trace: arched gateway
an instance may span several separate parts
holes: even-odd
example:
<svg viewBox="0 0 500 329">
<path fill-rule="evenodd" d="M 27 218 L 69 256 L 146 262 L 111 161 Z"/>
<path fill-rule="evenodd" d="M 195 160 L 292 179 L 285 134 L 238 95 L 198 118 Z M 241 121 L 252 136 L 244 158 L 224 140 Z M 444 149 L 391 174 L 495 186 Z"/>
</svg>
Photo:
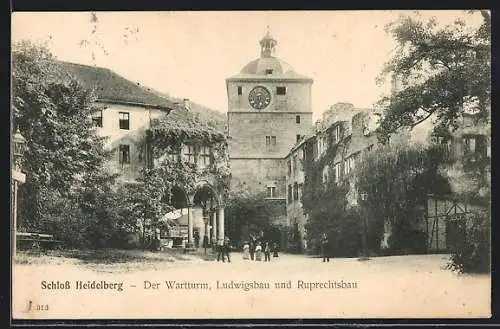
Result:
<svg viewBox="0 0 500 329">
<path fill-rule="evenodd" d="M 193 188 L 186 191 L 185 188 L 178 186 L 173 187 L 170 196 L 169 203 L 181 213 L 177 214 L 179 218 L 180 226 L 184 229 L 174 233 L 169 237 L 177 239 L 184 239 L 187 227 L 187 243 L 185 247 L 192 249 L 212 246 L 216 244 L 218 240 L 223 240 L 225 232 L 224 217 L 224 205 L 222 201 L 222 193 L 208 180 L 204 179 L 197 182 Z M 183 245 L 183 243 L 176 242 L 175 245 Z"/>
</svg>

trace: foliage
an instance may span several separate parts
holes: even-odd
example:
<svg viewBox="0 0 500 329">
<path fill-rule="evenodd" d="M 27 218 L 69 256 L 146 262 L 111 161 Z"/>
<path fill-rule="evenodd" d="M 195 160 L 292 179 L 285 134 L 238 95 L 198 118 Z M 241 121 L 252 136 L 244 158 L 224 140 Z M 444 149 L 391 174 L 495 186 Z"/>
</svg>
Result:
<svg viewBox="0 0 500 329">
<path fill-rule="evenodd" d="M 390 225 L 392 233 L 389 242 L 389 246 L 393 252 L 411 249 L 415 251 L 425 245 L 421 231 L 421 221 L 423 217 L 424 205 L 428 193 L 445 194 L 450 193 L 450 186 L 446 179 L 440 175 L 438 169 L 443 160 L 435 149 L 431 148 L 427 149 L 420 145 L 406 145 L 402 144 L 395 146 L 391 145 L 381 146 L 374 152 L 366 154 L 356 169 L 356 187 L 359 193 L 366 193 L 367 199 L 359 203 L 368 216 L 368 245 L 371 250 L 378 250 L 381 236 L 384 232 L 384 225 Z"/>
<path fill-rule="evenodd" d="M 328 234 L 331 248 L 330 253 L 337 256 L 354 256 L 361 248 L 360 238 L 359 234 L 360 230 L 360 215 L 355 210 L 348 207 L 347 195 L 350 187 L 348 179 L 341 179 L 338 183 L 330 182 L 323 182 L 323 170 L 327 165 L 330 171 L 327 175 L 332 178 L 333 162 L 338 153 L 343 157 L 344 147 L 348 140 L 342 137 L 341 141 L 335 144 L 330 143 L 324 155 L 316 160 L 309 160 L 304 163 L 305 169 L 305 177 L 302 201 L 304 212 L 309 218 L 308 223 L 306 224 L 308 244 L 318 251 L 320 238 L 324 232 Z"/>
<path fill-rule="evenodd" d="M 225 213 L 228 223 L 231 223 L 234 228 L 230 235 L 233 241 L 238 241 L 249 238 L 246 236 L 242 236 L 241 228 L 244 227 L 249 231 L 242 233 L 258 237 L 261 231 L 266 234 L 274 230 L 278 226 L 271 220 L 282 213 L 281 205 L 273 200 L 267 200 L 265 193 L 252 193 L 242 189 L 232 189 L 226 204 Z"/>
<path fill-rule="evenodd" d="M 227 150 L 227 141 L 225 135 L 206 123 L 200 121 L 195 117 L 189 116 L 189 119 L 184 121 L 169 121 L 168 119 L 155 121 L 151 130 L 150 141 L 152 148 L 152 155 L 156 162 L 156 168 L 163 177 L 165 182 L 168 184 L 167 188 L 169 192 L 173 184 L 183 188 L 186 193 L 194 193 L 195 184 L 202 179 L 206 179 L 226 198 L 229 190 L 230 171 L 229 168 L 229 158 Z M 189 145 L 194 146 L 195 152 L 197 158 L 201 147 L 209 147 L 211 150 L 211 160 L 209 165 L 202 169 L 197 169 L 196 165 L 185 160 L 181 153 L 182 151 L 182 145 Z M 171 158 L 165 157 L 170 154 L 176 154 L 180 156 Z"/>
<path fill-rule="evenodd" d="M 435 131 L 442 135 L 458 127 L 458 121 L 463 114 L 471 109 L 482 119 L 489 118 L 491 103 L 491 24 L 489 11 L 481 11 L 482 24 L 473 30 L 464 19 L 457 19 L 451 26 L 439 27 L 436 20 L 432 19 L 425 23 L 415 18 L 403 17 L 388 27 L 398 45 L 396 52 L 383 71 L 382 76 L 391 74 L 399 80 L 404 88 L 393 95 L 380 100 L 380 105 L 385 108 L 385 114 L 380 126 L 381 140 L 386 141 L 389 135 L 405 127 L 412 128 L 432 116 L 436 119 Z M 465 18 L 472 19 L 478 16 L 478 11 L 472 11 Z"/>
<path fill-rule="evenodd" d="M 464 223 L 466 225 L 464 238 L 452 246 L 452 254 L 447 267 L 452 270 L 462 273 L 489 273 L 491 270 L 491 264 L 490 221 L 491 215 L 486 212 L 475 212 L 466 220 L 472 223 L 468 225 Z"/>
<path fill-rule="evenodd" d="M 54 68 L 52 55 L 45 47 L 21 41 L 13 47 L 12 99 L 14 127 L 18 128 L 27 141 L 22 170 L 27 174 L 27 182 L 20 187 L 19 196 L 19 223 L 24 230 L 43 230 L 43 222 L 53 215 L 61 220 L 71 217 L 71 213 L 55 213 L 58 208 L 62 211 L 73 210 L 77 212 L 84 209 L 71 203 L 71 199 L 81 199 L 77 191 L 90 188 L 95 181 L 88 178 L 95 173 L 100 172 L 109 154 L 104 149 L 104 139 L 96 135 L 89 116 L 95 111 L 93 94 L 71 78 L 61 79 L 50 78 Z M 114 177 L 101 177 L 99 184 L 111 184 Z M 59 204 L 59 199 L 64 204 Z"/>
<path fill-rule="evenodd" d="M 227 142 L 224 134 L 218 131 L 213 127 L 203 122 L 198 120 L 198 118 L 190 115 L 186 120 L 172 122 L 171 118 L 155 120 L 152 125 L 152 139 L 155 145 L 154 156 L 157 157 L 161 155 L 166 151 L 180 151 L 182 144 L 209 145 Z"/>
<path fill-rule="evenodd" d="M 27 183 L 21 186 L 19 193 L 19 223 L 22 230 L 53 233 L 70 247 L 87 247 L 98 248 L 131 246 L 132 235 L 138 231 L 142 232 L 142 241 L 143 246 L 162 215 L 171 210 L 170 197 L 174 186 L 181 187 L 187 193 L 194 193 L 195 183 L 207 178 L 216 190 L 227 196 L 230 174 L 228 164 L 227 143 L 224 135 L 209 125 L 202 123 L 191 115 L 187 121 L 157 121 L 151 132 L 149 140 L 144 139 L 140 143 L 150 143 L 156 166 L 142 169 L 137 184 L 114 187 L 115 176 L 107 174 L 104 164 L 111 152 L 105 151 L 103 138 L 99 137 L 92 126 L 91 115 L 96 109 L 95 96 L 92 90 L 87 90 L 72 78 L 71 71 L 64 71 L 65 66 L 56 61 L 45 47 L 23 42 L 15 45 L 13 53 L 13 103 L 15 124 L 27 140 L 27 148 L 23 170 L 27 175 Z M 211 147 L 213 158 L 210 165 L 201 171 L 181 157 L 174 160 L 163 156 L 173 150 L 179 151 L 182 143 Z"/>
</svg>

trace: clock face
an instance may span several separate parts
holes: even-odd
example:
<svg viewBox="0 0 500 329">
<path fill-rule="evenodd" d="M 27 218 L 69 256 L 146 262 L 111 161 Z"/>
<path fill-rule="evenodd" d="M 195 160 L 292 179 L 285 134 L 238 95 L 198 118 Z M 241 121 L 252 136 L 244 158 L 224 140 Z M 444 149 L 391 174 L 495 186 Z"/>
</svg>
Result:
<svg viewBox="0 0 500 329">
<path fill-rule="evenodd" d="M 271 99 L 271 95 L 270 93 L 265 87 L 261 86 L 257 86 L 250 91 L 249 96 L 249 102 L 252 107 L 256 109 L 263 109 L 267 107 L 270 103 Z"/>
</svg>

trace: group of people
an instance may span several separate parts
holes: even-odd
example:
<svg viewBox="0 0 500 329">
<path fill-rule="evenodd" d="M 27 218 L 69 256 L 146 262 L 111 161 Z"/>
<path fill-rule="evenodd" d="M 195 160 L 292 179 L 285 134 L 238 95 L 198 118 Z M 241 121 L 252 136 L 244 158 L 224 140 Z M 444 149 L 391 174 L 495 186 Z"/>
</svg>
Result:
<svg viewBox="0 0 500 329">
<path fill-rule="evenodd" d="M 243 247 L 243 259 L 248 260 L 262 261 L 262 255 L 264 255 L 264 261 L 271 261 L 271 253 L 273 253 L 273 257 L 278 257 L 278 244 L 273 242 L 273 244 L 269 241 L 257 241 L 253 239 L 249 241 L 245 241 Z"/>
<path fill-rule="evenodd" d="M 277 258 L 279 247 L 277 243 L 271 243 L 270 241 L 258 240 L 251 238 L 250 241 L 245 241 L 243 247 L 243 260 L 262 261 L 262 255 L 264 255 L 264 261 L 270 261 L 272 252 L 273 258 Z M 230 254 L 231 248 L 229 239 L 227 236 L 222 240 L 217 242 L 217 261 L 225 262 L 226 257 L 228 262 L 231 262 Z M 326 233 L 322 235 L 321 242 L 321 253 L 323 262 L 330 262 L 329 241 Z"/>
</svg>

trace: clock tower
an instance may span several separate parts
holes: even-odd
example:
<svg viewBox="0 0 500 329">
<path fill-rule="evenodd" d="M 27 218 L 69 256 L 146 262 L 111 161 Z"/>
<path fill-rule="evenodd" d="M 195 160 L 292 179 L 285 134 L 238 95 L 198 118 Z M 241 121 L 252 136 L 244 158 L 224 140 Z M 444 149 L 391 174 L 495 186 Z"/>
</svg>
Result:
<svg viewBox="0 0 500 329">
<path fill-rule="evenodd" d="M 266 192 L 269 198 L 284 198 L 286 194 L 284 180 L 286 173 L 284 163 L 284 158 L 300 137 L 310 132 L 312 124 L 311 95 L 312 79 L 296 73 L 290 65 L 282 60 L 275 57 L 277 41 L 268 31 L 260 41 L 260 57 L 246 64 L 239 73 L 226 79 L 226 84 L 228 100 L 228 113 L 229 153 L 232 175 L 232 185 L 243 185 L 247 189 L 257 192 Z"/>
</svg>

